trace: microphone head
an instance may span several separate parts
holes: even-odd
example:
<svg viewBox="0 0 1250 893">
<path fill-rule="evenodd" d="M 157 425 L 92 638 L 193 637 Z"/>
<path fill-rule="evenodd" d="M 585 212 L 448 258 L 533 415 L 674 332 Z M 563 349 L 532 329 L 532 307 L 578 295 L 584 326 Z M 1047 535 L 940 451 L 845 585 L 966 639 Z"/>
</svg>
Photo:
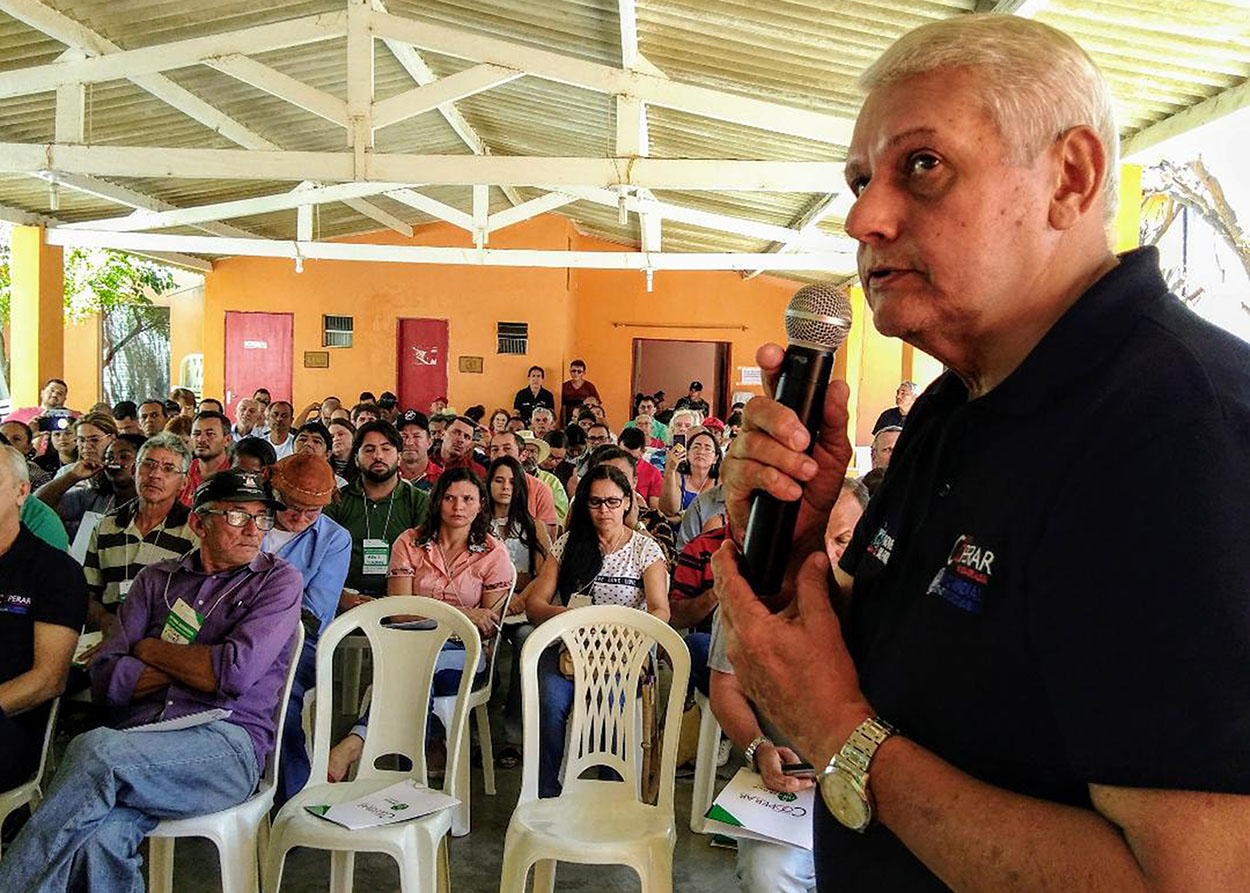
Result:
<svg viewBox="0 0 1250 893">
<path fill-rule="evenodd" d="M 786 310 L 785 321 L 789 343 L 820 350 L 836 351 L 846 337 L 852 324 L 852 310 L 848 296 L 843 290 L 825 282 L 805 286 L 795 293 Z"/>
</svg>

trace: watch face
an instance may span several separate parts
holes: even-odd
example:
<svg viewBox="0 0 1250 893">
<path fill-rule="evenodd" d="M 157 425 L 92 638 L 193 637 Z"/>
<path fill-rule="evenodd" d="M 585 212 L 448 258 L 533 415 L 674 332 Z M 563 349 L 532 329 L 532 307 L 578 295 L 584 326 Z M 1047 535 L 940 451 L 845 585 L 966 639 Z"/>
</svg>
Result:
<svg viewBox="0 0 1250 893">
<path fill-rule="evenodd" d="M 867 802 L 863 795 L 846 776 L 839 772 L 833 772 L 822 779 L 820 783 L 822 798 L 833 816 L 843 825 L 853 830 L 860 831 L 867 827 L 871 819 L 871 812 Z"/>
</svg>

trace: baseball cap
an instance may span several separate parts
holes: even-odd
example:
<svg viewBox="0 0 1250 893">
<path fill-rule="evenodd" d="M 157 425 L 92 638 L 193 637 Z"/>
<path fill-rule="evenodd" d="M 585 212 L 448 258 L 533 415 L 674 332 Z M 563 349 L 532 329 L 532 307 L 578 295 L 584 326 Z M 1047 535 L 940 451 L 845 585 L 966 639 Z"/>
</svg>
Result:
<svg viewBox="0 0 1250 893">
<path fill-rule="evenodd" d="M 415 409 L 410 409 L 403 412 L 396 420 L 395 425 L 397 429 L 401 430 L 407 425 L 414 424 L 424 429 L 428 429 L 428 420 L 425 414 Z"/>
<path fill-rule="evenodd" d="M 261 473 L 236 469 L 227 469 L 219 472 L 198 486 L 195 491 L 193 501 L 193 508 L 198 508 L 210 502 L 242 502 L 257 501 L 265 503 L 270 508 L 282 508 L 282 504 L 275 496 Z"/>
<path fill-rule="evenodd" d="M 703 384 L 699 381 L 695 380 L 690 383 L 688 390 L 701 391 L 703 390 Z"/>
</svg>

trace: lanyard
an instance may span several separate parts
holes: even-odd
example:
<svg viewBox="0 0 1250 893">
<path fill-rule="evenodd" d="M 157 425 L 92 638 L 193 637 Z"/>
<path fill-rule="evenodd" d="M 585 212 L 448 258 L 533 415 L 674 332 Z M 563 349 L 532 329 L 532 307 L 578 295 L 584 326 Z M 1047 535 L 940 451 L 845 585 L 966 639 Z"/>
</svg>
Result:
<svg viewBox="0 0 1250 893">
<path fill-rule="evenodd" d="M 388 498 L 388 508 L 381 535 L 383 539 L 387 539 L 387 530 L 388 530 L 396 492 L 404 482 L 397 481 L 395 487 Z M 364 517 L 366 530 L 365 535 L 365 539 L 372 539 L 371 531 L 369 507 L 370 507 L 368 498 L 362 493 L 362 504 L 364 508 Z"/>
<path fill-rule="evenodd" d="M 147 537 L 153 534 L 150 530 L 148 534 L 140 537 L 133 556 L 126 554 L 125 577 L 126 581 L 132 579 L 130 569 L 132 562 L 141 563 L 141 570 L 144 565 L 140 561 L 147 546 L 152 542 Z M 165 531 L 168 518 L 168 512 L 155 532 L 156 540 Z M 137 525 L 139 507 L 135 507 L 135 516 L 131 523 Z"/>
<path fill-rule="evenodd" d="M 227 596 L 236 591 L 250 579 L 251 575 L 247 573 L 240 574 L 241 579 L 222 593 L 210 609 L 202 615 L 204 621 L 206 621 Z M 173 608 L 168 599 L 168 591 L 174 572 L 171 571 L 167 578 L 166 583 L 164 588 L 163 599 L 168 609 L 172 612 Z"/>
</svg>

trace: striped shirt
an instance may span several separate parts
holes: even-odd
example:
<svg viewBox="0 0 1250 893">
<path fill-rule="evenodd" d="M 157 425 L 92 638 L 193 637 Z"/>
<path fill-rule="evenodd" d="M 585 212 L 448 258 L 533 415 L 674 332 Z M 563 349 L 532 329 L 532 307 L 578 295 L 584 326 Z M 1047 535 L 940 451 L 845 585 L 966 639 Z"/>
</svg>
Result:
<svg viewBox="0 0 1250 893">
<path fill-rule="evenodd" d="M 92 535 L 84 561 L 84 569 L 89 595 L 100 602 L 113 613 L 124 599 L 121 590 L 122 584 L 133 580 L 145 566 L 167 559 L 178 559 L 189 552 L 199 548 L 200 542 L 189 526 L 189 508 L 176 501 L 163 522 L 140 537 L 135 521 L 139 500 L 132 500 L 108 514 L 102 519 Z"/>
</svg>

